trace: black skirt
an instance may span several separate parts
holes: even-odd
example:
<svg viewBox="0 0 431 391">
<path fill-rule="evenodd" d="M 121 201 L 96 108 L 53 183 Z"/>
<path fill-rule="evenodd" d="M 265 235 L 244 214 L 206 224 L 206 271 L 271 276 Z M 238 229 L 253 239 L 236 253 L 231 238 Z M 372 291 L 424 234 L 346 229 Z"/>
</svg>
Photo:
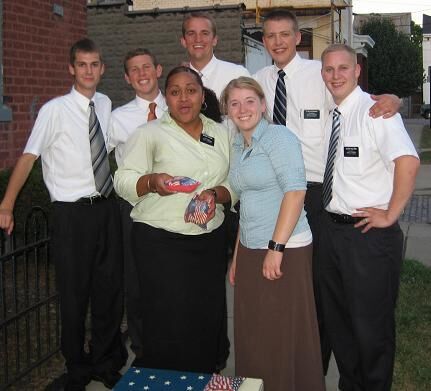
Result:
<svg viewBox="0 0 431 391">
<path fill-rule="evenodd" d="M 133 223 L 132 244 L 139 280 L 142 299 L 141 305 L 143 322 L 142 337 L 143 355 L 139 364 L 146 367 L 212 373 L 216 368 L 219 345 L 224 329 L 223 324 L 225 309 L 225 278 L 227 258 L 226 239 L 224 225 L 213 232 L 199 235 L 185 235 L 169 232 L 141 223 Z"/>
</svg>

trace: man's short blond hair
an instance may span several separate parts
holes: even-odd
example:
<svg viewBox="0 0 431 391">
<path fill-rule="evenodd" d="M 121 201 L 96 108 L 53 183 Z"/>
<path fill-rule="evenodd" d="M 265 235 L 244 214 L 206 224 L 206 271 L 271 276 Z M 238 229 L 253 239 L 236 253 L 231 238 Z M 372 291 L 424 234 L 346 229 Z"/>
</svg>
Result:
<svg viewBox="0 0 431 391">
<path fill-rule="evenodd" d="M 323 64 L 325 58 L 327 54 L 334 52 L 344 51 L 351 55 L 352 59 L 353 60 L 355 65 L 357 64 L 357 55 L 354 49 L 348 45 L 347 44 L 335 43 L 337 44 L 333 44 L 329 45 L 322 53 L 321 56 L 321 61 Z"/>
</svg>

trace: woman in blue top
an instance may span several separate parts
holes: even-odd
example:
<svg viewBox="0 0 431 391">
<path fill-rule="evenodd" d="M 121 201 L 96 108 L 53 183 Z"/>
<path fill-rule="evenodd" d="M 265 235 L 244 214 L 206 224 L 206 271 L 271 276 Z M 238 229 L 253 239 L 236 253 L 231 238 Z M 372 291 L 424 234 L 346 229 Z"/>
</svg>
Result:
<svg viewBox="0 0 431 391">
<path fill-rule="evenodd" d="M 235 359 L 236 375 L 263 378 L 266 391 L 324 390 L 324 380 L 321 361 L 318 331 L 313 294 L 311 262 L 312 254 L 312 237 L 303 207 L 306 185 L 304 165 L 299 141 L 293 133 L 283 126 L 270 124 L 265 118 L 266 105 L 262 89 L 254 79 L 241 77 L 230 82 L 224 90 L 221 100 L 222 109 L 240 130 L 233 142 L 229 180 L 231 186 L 240 198 L 240 230 L 229 274 L 230 282 L 235 285 L 234 314 L 235 336 Z"/>
</svg>

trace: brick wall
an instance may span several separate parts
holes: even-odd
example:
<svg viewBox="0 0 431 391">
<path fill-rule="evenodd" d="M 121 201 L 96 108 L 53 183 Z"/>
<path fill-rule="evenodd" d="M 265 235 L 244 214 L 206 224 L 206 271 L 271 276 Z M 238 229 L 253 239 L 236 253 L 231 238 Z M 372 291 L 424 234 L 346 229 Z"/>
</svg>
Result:
<svg viewBox="0 0 431 391">
<path fill-rule="evenodd" d="M 152 13 L 128 13 L 124 5 L 99 5 L 97 6 L 89 6 L 87 11 L 88 35 L 102 47 L 106 68 L 105 73 L 100 86 L 99 91 L 106 93 L 111 99 L 114 107 L 124 104 L 134 96 L 133 92 L 124 80 L 123 59 L 126 52 L 137 47 L 144 47 L 152 51 L 165 69 L 159 86 L 163 87 L 164 78 L 172 67 L 176 66 L 187 59 L 185 50 L 180 44 L 181 26 L 185 11 Z M 217 24 L 219 40 L 215 53 L 218 58 L 237 63 L 243 63 L 243 51 L 241 37 L 241 6 L 237 6 L 216 10 L 207 10 L 215 19 Z"/>
<path fill-rule="evenodd" d="M 13 111 L 13 120 L 9 123 L 0 123 L 0 169 L 13 166 L 16 160 L 20 156 L 33 124 L 41 105 L 53 97 L 64 94 L 70 89 L 72 80 L 67 69 L 69 49 L 72 43 L 86 35 L 86 0 L 3 0 L 3 40 L 4 90 L 5 102 Z M 53 3 L 63 8 L 64 17 L 53 14 Z"/>
</svg>

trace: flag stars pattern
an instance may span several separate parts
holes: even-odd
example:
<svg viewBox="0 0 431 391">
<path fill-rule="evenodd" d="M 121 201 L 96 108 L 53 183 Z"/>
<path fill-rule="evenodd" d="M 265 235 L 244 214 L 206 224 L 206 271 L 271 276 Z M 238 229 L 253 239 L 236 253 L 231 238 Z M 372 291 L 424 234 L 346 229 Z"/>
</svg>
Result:
<svg viewBox="0 0 431 391">
<path fill-rule="evenodd" d="M 211 379 L 212 375 L 201 373 L 192 373 L 177 371 L 131 367 L 113 389 L 117 391 L 124 390 L 167 391 L 171 390 L 186 391 L 202 391 Z"/>
</svg>

